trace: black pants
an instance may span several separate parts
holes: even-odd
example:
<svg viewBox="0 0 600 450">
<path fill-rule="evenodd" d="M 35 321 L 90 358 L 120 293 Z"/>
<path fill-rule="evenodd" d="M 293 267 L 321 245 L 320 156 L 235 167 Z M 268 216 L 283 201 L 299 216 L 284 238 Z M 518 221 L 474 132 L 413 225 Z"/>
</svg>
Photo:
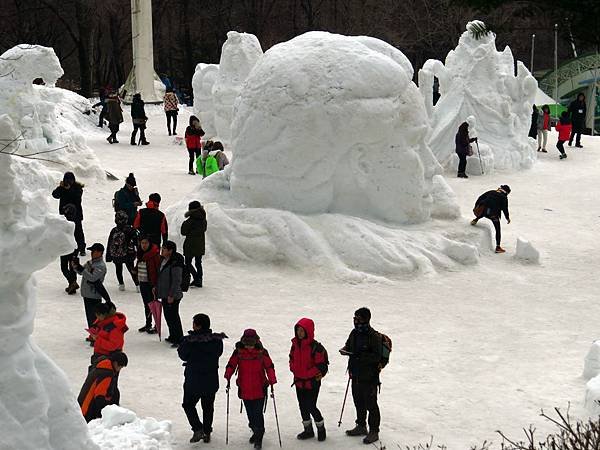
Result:
<svg viewBox="0 0 600 450">
<path fill-rule="evenodd" d="M 103 126 L 104 119 L 106 115 L 105 107 L 102 107 L 102 108 L 99 115 L 99 122 L 98 126 L 102 128 Z"/>
<path fill-rule="evenodd" d="M 86 248 L 86 246 L 84 233 L 81 220 L 79 220 L 74 222 L 75 226 L 74 233 L 74 237 L 77 244 L 78 248 L 79 251 L 87 249 Z"/>
<path fill-rule="evenodd" d="M 183 331 L 180 317 L 179 312 L 179 305 L 181 300 L 175 300 L 170 305 L 166 299 L 162 299 L 163 310 L 166 321 L 169 329 L 169 334 L 170 340 L 174 343 L 178 343 L 182 340 L 183 336 Z"/>
<path fill-rule="evenodd" d="M 111 132 L 110 138 L 111 137 L 115 140 L 117 140 L 117 134 L 119 131 L 119 123 L 109 123 L 109 129 Z"/>
<path fill-rule="evenodd" d="M 145 132 L 146 125 L 142 124 L 135 124 L 134 122 L 133 127 L 133 131 L 131 137 L 131 144 L 136 144 L 136 137 L 137 131 L 139 128 L 140 132 L 140 138 L 141 142 L 145 142 L 146 141 Z"/>
<path fill-rule="evenodd" d="M 69 283 L 76 282 L 77 278 L 75 271 L 71 267 L 70 263 L 74 256 L 74 252 L 70 254 L 60 256 L 61 271 L 64 276 Z"/>
<path fill-rule="evenodd" d="M 184 394 L 182 406 L 188 419 L 189 424 L 194 432 L 198 431 L 202 431 L 205 433 L 211 433 L 214 413 L 214 408 L 215 394 L 202 396 L 191 390 L 186 389 L 184 385 Z M 196 408 L 199 400 L 201 404 L 203 417 L 203 422 L 201 422 Z"/>
<path fill-rule="evenodd" d="M 497 246 L 500 246 L 501 240 L 501 230 L 500 217 L 491 217 L 486 215 L 485 217 L 489 219 L 492 223 L 494 227 L 495 231 L 496 243 Z"/>
<path fill-rule="evenodd" d="M 265 430 L 263 409 L 264 407 L 265 398 L 254 400 L 243 400 L 244 407 L 245 407 L 249 423 L 249 428 L 256 434 L 263 435 Z"/>
<path fill-rule="evenodd" d="M 152 324 L 152 315 L 148 304 L 154 300 L 154 297 L 152 291 L 152 285 L 148 282 L 140 282 L 139 285 L 140 289 L 140 293 L 143 301 L 144 306 L 145 318 L 145 326 L 149 328 Z"/>
<path fill-rule="evenodd" d="M 458 170 L 458 174 L 465 174 L 467 163 L 467 155 L 458 153 L 457 154 L 459 158 Z"/>
<path fill-rule="evenodd" d="M 167 121 L 167 126 L 169 134 L 171 134 L 171 120 L 173 123 L 172 134 L 176 134 L 177 120 L 177 116 L 178 114 L 176 110 L 171 110 L 173 111 L 167 111 L 165 112 Z"/>
<path fill-rule="evenodd" d="M 123 263 L 126 267 L 130 274 L 135 285 L 139 285 L 137 277 L 134 273 L 134 264 L 132 260 L 127 260 L 124 262 L 114 262 L 116 274 L 119 285 L 124 285 L 123 274 Z"/>
<path fill-rule="evenodd" d="M 195 283 L 197 282 L 202 283 L 203 277 L 202 256 L 185 256 L 185 262 L 188 269 L 193 278 L 193 282 Z M 194 264 L 191 262 L 194 261 Z"/>
<path fill-rule="evenodd" d="M 303 421 L 310 421 L 312 416 L 315 422 L 321 422 L 323 418 L 321 413 L 317 407 L 317 402 L 320 389 L 320 383 L 314 383 L 314 386 L 310 389 L 302 389 L 296 388 L 297 398 L 301 415 Z"/>
<path fill-rule="evenodd" d="M 569 145 L 572 145 L 574 137 L 576 140 L 576 146 L 582 145 L 581 144 L 581 140 L 582 128 L 578 127 L 573 127 L 572 130 L 569 141 Z"/>
<path fill-rule="evenodd" d="M 556 146 L 557 148 L 561 154 L 565 154 L 564 146 L 564 142 L 566 141 L 558 140 Z"/>
<path fill-rule="evenodd" d="M 188 149 L 189 158 L 189 162 L 188 166 L 189 172 L 195 172 L 195 162 L 198 157 L 200 157 L 201 153 L 201 149 Z"/>
<path fill-rule="evenodd" d="M 357 414 L 356 424 L 360 426 L 367 426 L 367 411 L 368 413 L 368 419 L 369 431 L 374 432 L 379 432 L 380 420 L 380 413 L 377 401 L 377 395 L 378 383 L 367 383 L 355 382 L 353 379 L 352 384 L 352 394 Z"/>
<path fill-rule="evenodd" d="M 88 327 L 88 328 L 92 327 L 92 326 L 96 319 L 95 310 L 96 306 L 102 302 L 101 299 L 84 298 L 84 303 L 85 311 Z"/>
</svg>

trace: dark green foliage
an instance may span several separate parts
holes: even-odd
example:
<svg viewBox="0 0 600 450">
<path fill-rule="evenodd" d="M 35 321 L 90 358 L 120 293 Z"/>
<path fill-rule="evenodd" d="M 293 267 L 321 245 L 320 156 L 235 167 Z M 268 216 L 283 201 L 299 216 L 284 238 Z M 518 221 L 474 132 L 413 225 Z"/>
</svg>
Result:
<svg viewBox="0 0 600 450">
<path fill-rule="evenodd" d="M 477 23 L 472 23 L 469 28 L 469 32 L 472 37 L 477 40 L 479 40 L 483 37 L 488 35 L 492 32 L 489 26 L 485 24 L 482 22 L 475 22 Z"/>
</svg>

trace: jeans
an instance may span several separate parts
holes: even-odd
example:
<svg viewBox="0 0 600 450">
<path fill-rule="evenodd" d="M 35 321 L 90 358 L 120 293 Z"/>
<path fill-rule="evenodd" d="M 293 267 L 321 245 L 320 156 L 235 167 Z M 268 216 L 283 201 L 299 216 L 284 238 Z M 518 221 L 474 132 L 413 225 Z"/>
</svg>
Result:
<svg viewBox="0 0 600 450">
<path fill-rule="evenodd" d="M 183 331 L 180 317 L 179 312 L 179 305 L 181 300 L 175 300 L 170 305 L 166 299 L 162 299 L 163 311 L 165 318 L 167 324 L 169 329 L 169 336 L 170 340 L 174 343 L 178 343 L 182 340 L 183 336 Z"/>
<path fill-rule="evenodd" d="M 87 249 L 86 248 L 86 246 L 84 233 L 81 220 L 78 220 L 74 222 L 75 226 L 74 233 L 74 237 L 77 244 L 78 248 L 79 251 Z"/>
<path fill-rule="evenodd" d="M 152 315 L 148 304 L 154 300 L 154 296 L 152 290 L 152 285 L 148 282 L 140 282 L 139 286 L 140 288 L 140 292 L 143 302 L 144 306 L 145 318 L 145 327 L 151 327 L 152 323 Z"/>
<path fill-rule="evenodd" d="M 306 422 L 311 420 L 311 416 L 313 417 L 315 422 L 320 422 L 324 419 L 317 407 L 317 402 L 320 389 L 320 383 L 316 381 L 311 389 L 302 389 L 296 388 L 296 392 L 302 420 Z"/>
<path fill-rule="evenodd" d="M 77 278 L 75 271 L 71 267 L 70 263 L 72 259 L 75 255 L 71 253 L 67 255 L 61 255 L 60 257 L 61 271 L 64 276 L 69 283 L 76 282 Z"/>
<path fill-rule="evenodd" d="M 114 262 L 116 274 L 119 285 L 124 285 L 123 274 L 123 264 L 125 264 L 131 276 L 133 281 L 136 286 L 139 284 L 137 278 L 137 277 L 134 273 L 133 268 L 134 270 L 134 264 L 132 260 L 127 260 L 124 262 Z"/>
<path fill-rule="evenodd" d="M 205 433 L 211 433 L 214 413 L 214 408 L 215 394 L 203 396 L 185 389 L 184 386 L 184 394 L 182 406 L 190 424 L 192 431 L 202 431 Z M 201 402 L 203 417 L 203 422 L 201 422 L 197 411 L 196 406 L 199 401 Z"/>
<path fill-rule="evenodd" d="M 84 305 L 88 328 L 92 327 L 96 319 L 95 310 L 96 306 L 101 303 L 101 299 L 84 298 Z"/>
<path fill-rule="evenodd" d="M 188 166 L 189 172 L 195 172 L 195 162 L 197 158 L 201 156 L 201 149 L 189 149 L 188 147 L 189 161 Z"/>
<path fill-rule="evenodd" d="M 203 277 L 202 256 L 185 256 L 185 263 L 189 271 L 192 276 L 194 283 L 202 283 Z M 192 263 L 194 260 L 195 268 Z"/>
<path fill-rule="evenodd" d="M 165 112 L 167 121 L 167 126 L 169 134 L 170 136 L 171 132 L 171 121 L 173 121 L 173 129 L 172 133 L 176 135 L 177 119 L 177 114 L 178 114 L 176 110 L 171 110 L 173 111 L 167 111 Z"/>
<path fill-rule="evenodd" d="M 379 432 L 380 420 L 380 413 L 377 401 L 377 395 L 378 383 L 363 383 L 352 381 L 352 394 L 357 414 L 356 424 L 360 426 L 366 426 L 367 422 L 367 411 L 368 413 L 368 423 L 370 432 Z"/>
<path fill-rule="evenodd" d="M 458 174 L 465 174 L 467 163 L 467 155 L 457 153 L 457 154 L 459 158 L 458 170 Z"/>
<path fill-rule="evenodd" d="M 264 417 L 263 410 L 264 406 L 265 398 L 254 400 L 243 400 L 244 407 L 245 407 L 249 423 L 249 428 L 256 434 L 264 434 L 265 427 L 264 422 Z"/>
</svg>

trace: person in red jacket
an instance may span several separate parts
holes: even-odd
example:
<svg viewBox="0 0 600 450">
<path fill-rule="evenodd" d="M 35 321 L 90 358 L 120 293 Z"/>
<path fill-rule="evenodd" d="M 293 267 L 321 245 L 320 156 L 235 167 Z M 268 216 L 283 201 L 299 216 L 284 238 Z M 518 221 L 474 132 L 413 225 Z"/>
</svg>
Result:
<svg viewBox="0 0 600 450">
<path fill-rule="evenodd" d="M 133 228 L 139 231 L 141 235 L 147 235 L 151 242 L 159 246 L 161 245 L 161 236 L 164 244 L 168 239 L 168 225 L 164 213 L 159 210 L 161 199 L 160 194 L 156 193 L 149 194 L 149 200 L 146 204 L 146 207 L 138 211 L 133 223 Z"/>
<path fill-rule="evenodd" d="M 564 149 L 564 142 L 569 140 L 571 135 L 572 127 L 569 117 L 569 113 L 567 111 L 563 111 L 561 115 L 559 123 L 557 123 L 556 128 L 559 134 L 558 139 L 556 146 L 560 153 L 560 159 L 566 159 L 567 155 Z"/>
<path fill-rule="evenodd" d="M 200 157 L 202 153 L 201 137 L 205 134 L 200 125 L 199 119 L 195 116 L 191 116 L 189 120 L 189 125 L 186 129 L 185 134 L 185 141 L 189 156 L 188 174 L 195 175 L 196 173 L 194 169 L 196 159 Z"/>
<path fill-rule="evenodd" d="M 310 416 L 314 419 L 317 429 L 317 436 L 319 441 L 324 441 L 326 437 L 323 416 L 317 407 L 317 403 L 322 377 L 328 372 L 328 357 L 324 346 L 314 339 L 314 322 L 307 318 L 301 318 L 295 326 L 295 336 L 292 340 L 292 344 L 289 356 L 289 367 L 294 376 L 294 382 L 300 411 L 304 427 L 304 431 L 297 435 L 298 439 L 303 440 L 315 437 Z"/>
<path fill-rule="evenodd" d="M 116 311 L 115 305 L 111 303 L 102 303 L 96 306 L 96 315 L 97 319 L 90 331 L 90 337 L 93 341 L 94 351 L 91 360 L 93 367 L 100 357 L 109 355 L 113 353 L 122 351 L 124 344 L 124 335 L 128 330 L 125 315 Z"/>
<path fill-rule="evenodd" d="M 156 333 L 156 328 L 152 326 L 152 315 L 148 304 L 155 299 L 154 291 L 157 283 L 158 274 L 160 266 L 160 250 L 156 244 L 153 244 L 147 236 L 142 236 L 139 242 L 136 267 L 135 269 L 139 283 L 140 292 L 143 302 L 146 321 L 144 326 L 138 329 L 139 332 L 146 332 L 150 334 Z"/>
<path fill-rule="evenodd" d="M 268 385 L 273 389 L 273 385 L 277 382 L 273 363 L 267 351 L 263 346 L 258 335 L 254 329 L 246 329 L 243 334 L 226 366 L 225 377 L 228 381 L 227 390 L 231 378 L 237 369 L 238 373 L 237 382 L 239 398 L 243 401 L 247 414 L 250 428 L 253 432 L 250 441 L 256 449 L 262 448 L 262 442 L 265 429 L 263 411 Z"/>
</svg>

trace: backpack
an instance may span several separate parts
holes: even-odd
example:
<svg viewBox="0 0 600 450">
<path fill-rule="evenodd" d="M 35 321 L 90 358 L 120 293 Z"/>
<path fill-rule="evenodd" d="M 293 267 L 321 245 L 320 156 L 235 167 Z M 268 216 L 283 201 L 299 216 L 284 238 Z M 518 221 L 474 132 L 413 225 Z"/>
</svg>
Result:
<svg viewBox="0 0 600 450">
<path fill-rule="evenodd" d="M 209 154 L 206 158 L 204 162 L 204 177 L 207 177 L 212 174 L 219 171 L 218 161 L 217 160 L 215 156 Z"/>
<path fill-rule="evenodd" d="M 389 362 L 390 354 L 392 350 L 392 340 L 386 335 L 382 333 L 379 333 L 381 340 L 382 348 L 381 350 L 379 366 L 380 370 L 386 367 Z"/>
<path fill-rule="evenodd" d="M 182 272 L 182 278 L 180 287 L 182 292 L 187 292 L 191 284 L 191 274 L 183 256 L 179 253 L 175 253 L 177 259 L 181 262 Z"/>
<path fill-rule="evenodd" d="M 129 248 L 129 244 L 127 241 L 127 237 L 124 229 L 116 229 L 112 236 L 109 250 L 111 259 L 124 259 L 131 253 Z"/>
<path fill-rule="evenodd" d="M 315 340 L 313 340 L 311 348 L 311 357 L 314 359 L 316 353 L 320 352 L 324 354 L 324 370 L 321 371 L 321 376 L 324 377 L 328 372 L 329 361 L 328 357 L 328 353 L 327 351 L 321 343 Z"/>
</svg>

